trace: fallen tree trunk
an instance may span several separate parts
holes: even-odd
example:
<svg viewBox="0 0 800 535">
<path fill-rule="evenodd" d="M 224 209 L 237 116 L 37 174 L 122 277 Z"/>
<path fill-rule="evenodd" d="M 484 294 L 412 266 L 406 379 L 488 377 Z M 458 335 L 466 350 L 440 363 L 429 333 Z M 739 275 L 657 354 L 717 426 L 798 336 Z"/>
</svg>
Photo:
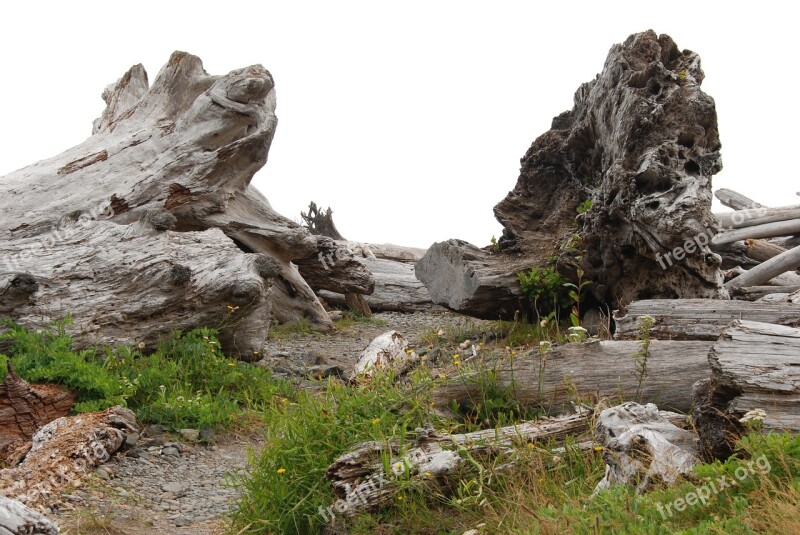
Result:
<svg viewBox="0 0 800 535">
<path fill-rule="evenodd" d="M 722 245 L 745 239 L 768 238 L 773 238 L 787 236 L 800 233 L 800 219 L 794 219 L 786 221 L 781 221 L 734 229 L 720 232 L 713 237 L 712 243 L 716 245 Z"/>
<path fill-rule="evenodd" d="M 800 290 L 800 286 L 785 286 L 781 287 L 771 286 L 749 286 L 737 288 L 732 291 L 732 296 L 736 298 L 741 298 L 750 301 L 755 301 L 769 295 L 777 293 L 792 293 Z"/>
<path fill-rule="evenodd" d="M 324 329 L 332 326 L 326 311 L 292 262 L 317 254 L 317 240 L 302 227 L 274 211 L 264 196 L 249 184 L 254 174 L 264 165 L 276 126 L 274 85 L 271 75 L 259 65 L 238 69 L 224 76 L 207 75 L 198 57 L 176 51 L 150 87 L 143 67 L 135 66 L 102 94 L 108 107 L 94 124 L 93 135 L 81 144 L 58 155 L 0 178 L 0 203 L 4 216 L 0 221 L 0 238 L 7 272 L 25 272 L 22 260 L 11 247 L 23 243 L 35 248 L 37 241 L 46 246 L 32 251 L 33 263 L 39 262 L 38 253 L 63 241 L 59 232 L 65 220 L 99 220 L 124 226 L 135 224 L 143 214 L 166 210 L 175 218 L 174 231 L 193 232 L 219 227 L 243 252 L 270 255 L 277 263 L 271 311 L 280 322 L 306 318 L 313 325 Z M 214 298 L 205 306 L 202 300 L 184 301 L 184 290 L 175 288 L 171 305 L 193 309 L 197 319 L 186 318 L 183 326 L 198 327 L 218 304 Z M 123 328 L 139 332 L 162 330 L 162 315 L 129 314 Z M 128 295 L 125 308 L 151 309 L 147 303 L 133 303 L 145 296 Z M 84 259 L 98 272 L 106 272 L 99 255 Z M 217 236 L 208 244 L 209 249 L 224 241 Z M 19 320 L 28 316 L 15 311 L 12 315 Z M 195 234 L 185 240 L 212 236 Z M 151 247 L 139 244 L 143 252 Z"/>
<path fill-rule="evenodd" d="M 263 351 L 272 303 L 269 297 L 273 280 L 281 276 L 278 262 L 268 255 L 244 253 L 217 228 L 201 232 L 157 231 L 146 216 L 139 225 L 119 225 L 105 221 L 89 221 L 64 225 L 57 240 L 45 248 L 38 237 L 0 242 L 0 255 L 18 255 L 16 262 L 17 272 L 5 276 L 10 282 L 0 283 L 0 287 L 17 288 L 9 298 L 8 291 L 0 294 L 0 313 L 29 328 L 44 328 L 68 315 L 72 315 L 72 324 L 65 326 L 77 348 L 141 343 L 152 349 L 173 330 L 187 331 L 197 327 L 217 327 L 225 352 L 247 359 L 255 358 L 255 352 Z"/>
<path fill-rule="evenodd" d="M 768 281 L 793 269 L 800 264 L 800 247 L 796 247 L 768 260 L 725 283 L 725 287 L 730 290 L 746 286 L 757 286 Z"/>
<path fill-rule="evenodd" d="M 635 357 L 640 350 L 639 343 L 631 341 L 600 341 L 566 344 L 543 354 L 538 351 L 531 351 L 511 359 L 505 359 L 492 366 L 492 379 L 498 388 L 505 388 L 513 394 L 514 399 L 527 406 L 541 406 L 549 415 L 568 412 L 573 402 L 584 400 L 596 401 L 605 398 L 637 399 L 644 403 L 655 403 L 667 410 L 688 411 L 691 405 L 691 393 L 686 386 L 709 375 L 707 356 L 711 343 L 701 341 L 669 341 L 655 340 L 650 343 L 646 377 L 640 381 L 636 369 Z M 481 394 L 481 372 L 463 372 L 450 377 L 447 382 L 432 393 L 432 399 L 439 407 L 449 407 L 455 404 L 468 411 L 482 401 Z"/>
<path fill-rule="evenodd" d="M 386 311 L 409 312 L 442 309 L 433 303 L 426 287 L 416 278 L 414 266 L 407 263 L 378 258 L 365 257 L 357 259 L 374 276 L 375 282 L 374 290 L 371 294 L 363 296 L 365 301 L 372 311 Z M 347 304 L 345 296 L 323 290 L 317 293 L 326 301 L 331 304 L 338 305 Z"/>
<path fill-rule="evenodd" d="M 616 328 L 614 338 L 618 340 L 635 340 L 638 336 L 637 322 L 644 316 L 652 316 L 656 321 L 650 332 L 653 338 L 665 340 L 701 340 L 716 341 L 720 335 L 734 320 L 738 319 L 792 326 L 800 325 L 800 307 L 791 303 L 755 303 L 734 300 L 730 301 L 720 300 L 686 299 L 672 300 L 662 299 L 636 301 L 628 305 L 624 311 L 616 311 L 614 317 Z M 778 291 L 774 286 L 771 293 Z"/>
<path fill-rule="evenodd" d="M 709 353 L 708 357 L 712 372 L 711 378 L 695 385 L 695 401 L 694 422 L 705 450 L 718 458 L 726 458 L 733 450 L 733 446 L 745 428 L 740 421 L 748 412 L 759 410 L 765 414 L 754 413 L 764 430 L 800 432 L 800 329 L 738 319 L 724 331 Z"/>
<path fill-rule="evenodd" d="M 410 484 L 416 487 L 427 485 L 445 486 L 458 475 L 457 469 L 464 461 L 457 448 L 464 448 L 472 454 L 487 458 L 505 457 L 508 463 L 513 463 L 515 459 L 510 446 L 521 443 L 562 441 L 569 436 L 578 436 L 588 430 L 590 413 L 585 411 L 581 414 L 552 419 L 547 418 L 502 428 L 484 430 L 465 434 L 441 435 L 431 430 L 419 429 L 417 439 L 412 447 L 404 448 L 397 442 L 370 442 L 358 445 L 350 452 L 340 457 L 327 469 L 326 473 L 339 500 L 328 509 L 329 514 L 337 513 L 352 516 L 362 512 L 373 511 L 390 502 L 400 489 L 397 480 L 402 475 L 404 485 Z M 384 456 L 389 458 L 392 474 L 385 474 Z"/>
<path fill-rule="evenodd" d="M 790 220 L 800 219 L 800 206 L 786 206 L 788 207 L 768 208 L 762 207 L 739 210 L 729 213 L 715 214 L 719 223 L 721 228 L 732 229 L 750 227 L 768 223 L 772 223 Z"/>
</svg>

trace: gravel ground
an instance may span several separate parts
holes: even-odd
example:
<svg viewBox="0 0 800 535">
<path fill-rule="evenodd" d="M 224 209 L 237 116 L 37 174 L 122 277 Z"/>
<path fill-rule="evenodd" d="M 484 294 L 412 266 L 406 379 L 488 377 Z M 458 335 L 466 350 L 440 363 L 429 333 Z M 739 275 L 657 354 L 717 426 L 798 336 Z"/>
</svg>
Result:
<svg viewBox="0 0 800 535">
<path fill-rule="evenodd" d="M 225 436 L 215 438 L 211 446 L 181 442 L 152 429 L 144 432 L 134 448 L 114 458 L 100 469 L 80 487 L 64 494 L 64 506 L 51 516 L 60 523 L 64 534 L 117 534 L 136 535 L 153 534 L 200 535 L 225 533 L 225 515 L 237 501 L 237 491 L 228 484 L 230 475 L 247 471 L 248 451 L 258 450 L 260 443 L 258 436 L 243 437 Z M 268 341 L 268 354 L 260 364 L 273 368 L 278 376 L 286 376 L 310 387 L 319 384 L 306 379 L 309 366 L 338 367 L 345 375 L 351 371 L 359 354 L 373 338 L 389 330 L 398 330 L 413 345 L 424 347 L 422 337 L 441 330 L 451 338 L 488 330 L 490 323 L 449 313 L 418 313 L 413 314 L 391 313 L 376 314 L 371 322 L 362 322 L 332 334 L 296 336 Z"/>
</svg>

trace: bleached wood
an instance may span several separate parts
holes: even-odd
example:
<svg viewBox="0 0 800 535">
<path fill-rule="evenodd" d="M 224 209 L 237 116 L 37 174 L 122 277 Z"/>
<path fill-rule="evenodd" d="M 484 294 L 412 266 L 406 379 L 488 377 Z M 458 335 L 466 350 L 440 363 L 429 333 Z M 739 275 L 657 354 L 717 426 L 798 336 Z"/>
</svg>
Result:
<svg viewBox="0 0 800 535">
<path fill-rule="evenodd" d="M 800 247 L 796 247 L 787 251 L 762 263 L 733 279 L 725 283 L 725 287 L 729 290 L 733 290 L 740 287 L 749 286 L 758 286 L 788 271 L 795 269 L 800 263 Z"/>
<path fill-rule="evenodd" d="M 398 476 L 402 476 L 404 485 L 416 486 L 433 484 L 440 485 L 447 493 L 448 481 L 452 482 L 458 475 L 457 469 L 465 460 L 456 450 L 463 447 L 482 458 L 502 458 L 511 465 L 516 459 L 509 447 L 513 444 L 561 441 L 568 436 L 579 436 L 588 430 L 590 413 L 585 412 L 558 418 L 544 418 L 497 429 L 490 429 L 464 434 L 438 434 L 432 430 L 418 429 L 417 439 L 411 447 L 405 448 L 398 442 L 370 442 L 356 445 L 354 449 L 340 457 L 327 469 L 326 474 L 331 481 L 334 491 L 341 501 L 342 511 L 337 508 L 335 512 L 350 516 L 366 511 L 372 511 L 390 502 L 397 493 L 400 487 L 397 483 Z M 392 474 L 385 474 L 382 455 L 389 456 Z"/>
<path fill-rule="evenodd" d="M 791 220 L 768 223 L 725 231 L 720 232 L 713 237 L 712 243 L 721 245 L 745 239 L 768 238 L 772 238 L 792 235 L 800 232 L 800 219 L 791 219 Z"/>
<path fill-rule="evenodd" d="M 733 190 L 725 188 L 720 188 L 714 192 L 715 197 L 724 205 L 735 210 L 758 208 L 765 206 Z"/>
<path fill-rule="evenodd" d="M 539 405 L 549 414 L 560 414 L 568 411 L 578 396 L 581 400 L 595 401 L 605 398 L 635 399 L 639 390 L 639 401 L 656 403 L 664 409 L 687 411 L 691 404 L 691 392 L 687 386 L 710 375 L 707 356 L 711 343 L 703 341 L 674 341 L 652 340 L 647 366 L 648 373 L 640 388 L 633 357 L 640 351 L 640 343 L 633 341 L 598 341 L 561 345 L 542 355 L 535 349 L 490 366 L 498 388 L 507 388 L 520 403 L 530 406 Z M 481 401 L 478 377 L 481 372 L 465 372 L 455 371 L 442 386 L 432 393 L 432 398 L 440 407 L 449 407 L 453 403 L 468 408 Z"/>
<path fill-rule="evenodd" d="M 57 524 L 48 519 L 37 511 L 15 500 L 0 495 L 0 535 L 58 535 L 60 531 Z"/>
<path fill-rule="evenodd" d="M 637 324 L 641 317 L 650 316 L 655 319 L 655 325 L 650 329 L 651 337 L 666 340 L 701 340 L 716 341 L 723 330 L 727 328 L 733 320 L 740 319 L 794 326 L 800 324 L 800 306 L 790 303 L 753 303 L 746 301 L 728 300 L 680 299 L 638 300 L 628 305 L 624 312 L 615 310 L 614 319 L 616 326 L 614 338 L 618 340 L 635 340 L 638 335 Z"/>
<path fill-rule="evenodd" d="M 715 214 L 721 227 L 729 229 L 744 228 L 764 224 L 796 219 L 800 219 L 800 206 L 799 205 L 771 208 L 762 207 L 760 208 L 751 208 L 725 213 Z"/>
</svg>

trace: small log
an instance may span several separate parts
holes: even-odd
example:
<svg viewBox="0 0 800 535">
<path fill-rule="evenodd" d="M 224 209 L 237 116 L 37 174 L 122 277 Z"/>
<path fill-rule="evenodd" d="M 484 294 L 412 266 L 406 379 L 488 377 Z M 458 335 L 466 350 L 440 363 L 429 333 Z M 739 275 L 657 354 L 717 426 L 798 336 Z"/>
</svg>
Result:
<svg viewBox="0 0 800 535">
<path fill-rule="evenodd" d="M 74 405 L 75 395 L 67 389 L 53 384 L 30 384 L 21 378 L 14 372 L 12 362 L 8 361 L 8 369 L 4 384 L 0 384 L 0 464 L 7 466 L 15 466 L 27 451 L 26 445 L 40 427 L 58 418 L 68 415 Z"/>
<path fill-rule="evenodd" d="M 396 262 L 415 263 L 422 259 L 428 249 L 403 246 L 399 246 L 394 244 L 368 244 L 361 244 L 368 249 L 375 258 L 387 260 L 391 260 Z"/>
<path fill-rule="evenodd" d="M 721 227 L 731 229 L 749 227 L 764 224 L 796 219 L 800 219 L 800 206 L 785 206 L 787 207 L 769 208 L 751 208 L 728 213 L 715 214 Z"/>
<path fill-rule="evenodd" d="M 513 463 L 515 458 L 509 446 L 520 443 L 561 441 L 568 436 L 576 436 L 588 431 L 590 413 L 585 412 L 560 418 L 547 418 L 498 429 L 490 429 L 464 434 L 438 434 L 431 430 L 417 429 L 417 440 L 412 447 L 403 450 L 398 442 L 370 442 L 358 445 L 350 452 L 338 458 L 325 472 L 339 500 L 330 510 L 349 516 L 368 511 L 373 511 L 390 502 L 400 488 L 396 481 L 399 475 L 403 477 L 403 484 L 418 487 L 432 484 L 446 488 L 449 480 L 454 480 L 458 475 L 457 469 L 464 461 L 457 451 L 462 448 L 486 458 L 506 457 L 509 463 Z M 382 460 L 387 455 L 393 470 L 391 474 L 386 474 Z"/>
<path fill-rule="evenodd" d="M 725 188 L 721 188 L 714 192 L 715 197 L 724 205 L 735 210 L 751 209 L 756 208 L 763 208 L 763 205 L 735 191 Z"/>
<path fill-rule="evenodd" d="M 366 265 L 357 258 L 351 249 L 347 246 L 348 242 L 336 241 L 327 237 L 319 236 L 317 240 L 317 249 L 314 254 L 304 260 L 295 260 L 301 275 L 315 292 L 323 290 L 345 294 L 372 294 L 375 289 L 375 277 Z"/>
<path fill-rule="evenodd" d="M 694 421 L 704 449 L 717 458 L 724 458 L 732 452 L 736 441 L 745 427 L 738 421 L 750 411 L 761 410 L 765 413 L 761 418 L 763 430 L 800 432 L 800 329 L 737 319 L 722 334 L 718 342 L 714 344 L 708 356 L 712 371 L 711 379 L 695 385 L 694 397 L 695 401 Z"/>
<path fill-rule="evenodd" d="M 406 372 L 419 361 L 419 356 L 412 350 L 408 348 L 408 344 L 404 337 L 397 331 L 392 330 L 384 333 L 374 338 L 361 354 L 354 367 L 354 373 L 357 378 L 372 375 L 381 370 L 393 370 L 398 375 Z"/>
<path fill-rule="evenodd" d="M 18 466 L 0 470 L 0 493 L 18 500 L 27 505 L 49 506 L 56 502 L 59 492 L 69 486 L 77 486 L 82 478 L 95 467 L 108 461 L 112 455 L 120 449 L 129 434 L 136 431 L 137 421 L 132 411 L 119 407 L 113 407 L 101 412 L 59 418 L 38 429 L 33 437 L 30 450 Z"/>
<path fill-rule="evenodd" d="M 793 269 L 800 264 L 800 247 L 796 247 L 768 260 L 733 279 L 725 283 L 725 287 L 730 290 L 745 286 L 757 286 Z"/>
<path fill-rule="evenodd" d="M 701 340 L 716 341 L 723 330 L 727 328 L 733 320 L 740 319 L 791 326 L 800 325 L 800 307 L 790 303 L 751 303 L 746 301 L 728 300 L 680 299 L 673 300 L 657 299 L 636 301 L 628 305 L 624 311 L 615 311 L 614 317 L 616 328 L 614 339 L 619 340 L 635 340 L 638 335 L 637 323 L 642 316 L 652 316 L 655 320 L 655 325 L 650 329 L 651 337 L 666 340 Z M 771 293 L 775 292 L 777 288 L 773 287 Z"/>
<path fill-rule="evenodd" d="M 766 238 L 772 238 L 792 235 L 800 232 L 800 219 L 791 219 L 793 220 L 775 222 L 723 231 L 718 233 L 712 239 L 712 244 L 721 245 L 745 239 Z"/>
<path fill-rule="evenodd" d="M 761 239 L 749 239 L 745 241 L 747 253 L 748 256 L 759 262 L 763 262 L 768 260 L 785 252 L 787 249 Z"/>
<path fill-rule="evenodd" d="M 677 427 L 661 414 L 654 404 L 641 405 L 629 402 L 601 411 L 595 426 L 595 438 L 604 448 L 603 457 L 606 463 L 605 475 L 595 488 L 593 496 L 602 490 L 618 484 L 636 485 L 636 492 L 641 493 L 660 483 L 674 484 L 680 477 L 691 476 L 693 467 L 701 461 L 698 457 L 698 437 L 693 432 Z"/>
<path fill-rule="evenodd" d="M 604 398 L 634 399 L 638 396 L 642 402 L 654 402 L 668 409 L 685 412 L 691 407 L 691 393 L 685 386 L 708 376 L 709 370 L 707 356 L 711 343 L 702 341 L 673 341 L 653 340 L 650 345 L 647 363 L 647 375 L 640 384 L 635 368 L 634 356 L 640 351 L 640 343 L 632 341 L 596 341 L 562 345 L 542 354 L 537 350 L 529 351 L 512 359 L 505 359 L 492 366 L 493 379 L 498 387 L 508 389 L 521 404 L 528 406 L 540 406 L 549 414 L 562 414 L 569 411 L 577 396 L 582 400 L 597 401 Z M 481 401 L 479 372 L 462 372 L 454 375 L 443 385 L 432 393 L 432 399 L 439 407 L 448 407 L 454 404 L 468 409 Z"/>
<path fill-rule="evenodd" d="M 58 535 L 60 532 L 59 527 L 54 523 L 35 510 L 30 508 L 19 502 L 0 495 L 0 535 Z"/>
</svg>

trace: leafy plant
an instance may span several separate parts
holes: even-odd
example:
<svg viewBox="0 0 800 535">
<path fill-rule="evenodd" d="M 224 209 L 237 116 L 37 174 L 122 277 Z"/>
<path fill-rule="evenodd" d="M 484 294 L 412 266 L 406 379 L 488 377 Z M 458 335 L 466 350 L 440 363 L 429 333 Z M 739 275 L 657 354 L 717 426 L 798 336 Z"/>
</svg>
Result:
<svg viewBox="0 0 800 535">
<path fill-rule="evenodd" d="M 655 324 L 655 319 L 648 315 L 643 315 L 637 319 L 637 338 L 639 341 L 640 350 L 634 355 L 635 361 L 635 368 L 637 379 L 637 388 L 635 398 L 637 401 L 641 399 L 641 392 L 648 373 L 647 365 L 650 354 L 649 349 L 651 339 L 650 334 L 650 330 Z"/>
<path fill-rule="evenodd" d="M 584 214 L 588 212 L 591 208 L 592 204 L 592 199 L 589 198 L 580 203 L 577 208 L 577 213 L 580 214 Z"/>
<path fill-rule="evenodd" d="M 522 290 L 529 299 L 534 309 L 541 315 L 545 315 L 552 311 L 556 311 L 568 307 L 570 303 L 569 292 L 565 289 L 568 282 L 554 267 L 533 267 L 527 272 L 516 273 Z"/>
<path fill-rule="evenodd" d="M 583 300 L 587 286 L 591 284 L 591 280 L 584 280 L 585 272 L 580 265 L 581 258 L 579 255 L 576 259 L 577 266 L 576 270 L 577 280 L 577 284 L 565 281 L 564 285 L 568 290 L 568 295 L 572 302 L 572 307 L 570 313 L 570 319 L 573 326 L 576 327 L 580 326 L 580 320 L 581 314 L 580 305 Z"/>
<path fill-rule="evenodd" d="M 492 236 L 490 242 L 494 251 L 496 252 L 500 252 L 502 248 L 502 246 L 498 241 L 495 236 Z"/>
</svg>

